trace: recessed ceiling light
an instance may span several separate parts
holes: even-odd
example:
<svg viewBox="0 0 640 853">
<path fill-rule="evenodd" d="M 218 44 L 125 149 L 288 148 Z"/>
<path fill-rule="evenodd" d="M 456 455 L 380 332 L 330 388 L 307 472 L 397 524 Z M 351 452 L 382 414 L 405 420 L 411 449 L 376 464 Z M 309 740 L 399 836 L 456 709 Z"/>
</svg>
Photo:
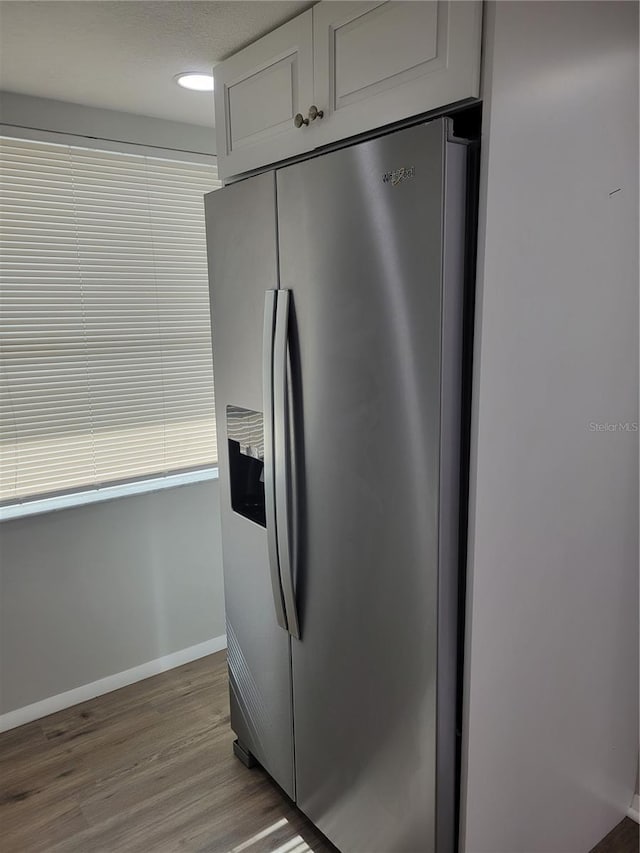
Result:
<svg viewBox="0 0 640 853">
<path fill-rule="evenodd" d="M 212 75 L 199 72 L 185 72 L 178 75 L 174 78 L 178 85 L 191 90 L 198 91 L 213 91 L 214 87 L 214 80 Z"/>
</svg>

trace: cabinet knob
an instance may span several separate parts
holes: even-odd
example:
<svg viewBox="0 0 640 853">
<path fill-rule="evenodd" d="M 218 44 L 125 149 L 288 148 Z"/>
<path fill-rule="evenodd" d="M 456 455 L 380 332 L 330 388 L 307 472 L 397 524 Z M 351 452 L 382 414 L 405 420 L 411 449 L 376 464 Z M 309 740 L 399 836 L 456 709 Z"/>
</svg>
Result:
<svg viewBox="0 0 640 853">
<path fill-rule="evenodd" d="M 317 118 L 322 119 L 324 114 L 324 110 L 319 110 L 316 105 L 312 105 L 309 109 L 309 113 L 308 114 L 309 120 L 313 121 Z"/>
<path fill-rule="evenodd" d="M 294 118 L 294 123 L 295 127 L 299 129 L 304 126 L 309 126 L 309 119 L 303 117 L 301 113 L 297 113 Z"/>
</svg>

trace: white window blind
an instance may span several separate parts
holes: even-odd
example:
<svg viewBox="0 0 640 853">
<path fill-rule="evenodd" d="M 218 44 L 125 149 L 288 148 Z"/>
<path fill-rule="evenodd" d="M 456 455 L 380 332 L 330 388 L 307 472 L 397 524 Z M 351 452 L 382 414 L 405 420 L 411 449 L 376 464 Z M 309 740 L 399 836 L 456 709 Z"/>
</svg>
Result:
<svg viewBox="0 0 640 853">
<path fill-rule="evenodd" d="M 220 186 L 215 166 L 2 137 L 0 147 L 0 501 L 6 505 L 33 497 L 97 487 L 105 484 L 209 466 L 216 462 L 216 447 L 203 194 Z"/>
</svg>

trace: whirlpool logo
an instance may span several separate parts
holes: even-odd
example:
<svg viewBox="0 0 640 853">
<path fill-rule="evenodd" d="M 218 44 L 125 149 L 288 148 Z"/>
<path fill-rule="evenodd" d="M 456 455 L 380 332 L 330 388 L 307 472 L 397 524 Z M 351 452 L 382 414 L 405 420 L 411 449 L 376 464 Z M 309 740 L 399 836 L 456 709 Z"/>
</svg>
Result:
<svg viewBox="0 0 640 853">
<path fill-rule="evenodd" d="M 415 169 L 414 165 L 409 167 L 402 167 L 383 174 L 382 179 L 383 183 L 393 185 L 391 186 L 396 186 L 405 181 L 415 177 Z"/>
</svg>

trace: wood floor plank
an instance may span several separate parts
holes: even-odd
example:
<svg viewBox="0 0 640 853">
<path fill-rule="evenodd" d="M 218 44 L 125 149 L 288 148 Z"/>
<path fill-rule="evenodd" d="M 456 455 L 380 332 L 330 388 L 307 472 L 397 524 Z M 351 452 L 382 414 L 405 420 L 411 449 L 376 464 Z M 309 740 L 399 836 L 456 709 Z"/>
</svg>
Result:
<svg viewBox="0 0 640 853">
<path fill-rule="evenodd" d="M 221 652 L 0 735 L 0 850 L 4 853 L 277 853 L 336 853 L 335 848 L 315 829 L 261 768 L 247 769 L 232 755 L 225 654 Z M 627 818 L 591 853 L 638 853 L 638 826 Z"/>
<path fill-rule="evenodd" d="M 8 774 L 15 772 L 17 768 L 21 768 L 31 761 L 37 761 L 47 750 L 45 749 L 46 739 L 39 724 L 34 722 L 0 734 L 0 785 Z"/>
<path fill-rule="evenodd" d="M 637 853 L 640 849 L 640 826 L 634 821 L 629 818 L 625 818 L 597 845 L 589 853 Z"/>
<path fill-rule="evenodd" d="M 261 769 L 247 770 L 232 754 L 225 653 L 219 653 L 81 704 L 0 736 L 0 767 L 5 770 L 0 789 L 1 853 L 236 853 L 310 853 L 330 853 L 333 849 Z"/>
</svg>

